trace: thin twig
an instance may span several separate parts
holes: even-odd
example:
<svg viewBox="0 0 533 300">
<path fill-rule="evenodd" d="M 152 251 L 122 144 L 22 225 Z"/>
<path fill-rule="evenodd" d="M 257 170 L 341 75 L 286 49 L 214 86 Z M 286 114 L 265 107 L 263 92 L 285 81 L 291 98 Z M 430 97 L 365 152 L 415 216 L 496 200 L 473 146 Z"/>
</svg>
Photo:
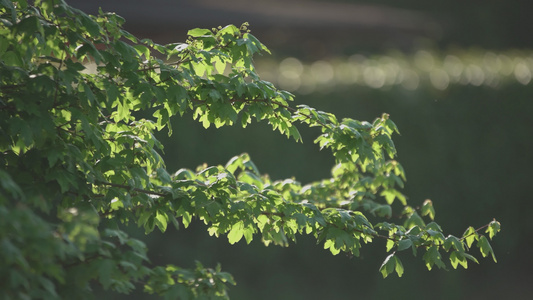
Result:
<svg viewBox="0 0 533 300">
<path fill-rule="evenodd" d="M 98 184 L 115 187 L 121 188 L 146 194 L 158 196 L 162 197 L 167 196 L 167 194 L 138 188 L 133 187 L 125 185 L 108 182 L 99 181 Z"/>
<path fill-rule="evenodd" d="M 480 231 L 490 226 L 490 223 L 487 224 L 477 229 L 475 229 L 475 231 L 459 239 L 461 241 L 473 235 L 478 233 L 478 231 Z"/>
</svg>

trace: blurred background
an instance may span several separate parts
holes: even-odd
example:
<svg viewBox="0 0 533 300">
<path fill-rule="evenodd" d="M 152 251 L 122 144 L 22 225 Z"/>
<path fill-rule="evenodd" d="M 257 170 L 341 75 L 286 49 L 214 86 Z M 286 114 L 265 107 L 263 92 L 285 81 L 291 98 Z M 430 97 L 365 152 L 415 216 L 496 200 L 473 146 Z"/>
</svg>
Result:
<svg viewBox="0 0 533 300">
<path fill-rule="evenodd" d="M 257 57 L 256 62 L 261 77 L 296 95 L 296 104 L 304 104 L 345 117 L 371 121 L 387 111 L 402 133 L 394 140 L 408 179 L 404 192 L 414 207 L 429 197 L 437 209 L 437 220 L 447 233 L 460 236 L 468 226 L 480 227 L 495 218 L 502 223 L 502 231 L 492 243 L 498 260 L 497 264 L 475 252 L 481 265 L 469 265 L 468 269 L 427 271 L 419 254 L 415 259 L 408 250 L 400 256 L 406 269 L 404 276 L 382 279 L 378 269 L 386 256 L 384 243 L 379 241 L 364 248 L 360 258 L 333 256 L 310 238 L 303 236 L 288 248 L 266 247 L 257 239 L 247 246 L 244 241 L 230 247 L 225 238 L 210 238 L 203 223 L 195 222 L 189 229 L 177 231 L 171 228 L 164 235 L 157 232 L 147 237 L 134 227 L 131 234 L 148 242 L 152 262 L 193 268 L 195 259 L 213 267 L 218 263 L 235 277 L 238 285 L 230 289 L 231 299 L 502 299 L 531 299 L 533 277 L 530 270 L 533 266 L 531 251 L 533 226 L 530 220 L 533 209 L 532 186 L 533 148 L 533 19 L 531 15 L 533 2 L 529 0 L 499 1 L 347 0 L 343 1 L 279 0 L 262 1 L 256 0 L 137 0 L 69 0 L 72 5 L 94 15 L 100 6 L 104 11 L 113 11 L 126 18 L 125 28 L 136 35 L 160 43 L 185 41 L 187 29 L 206 28 L 249 22 L 252 33 L 272 51 L 273 55 Z M 165 145 L 165 158 L 170 172 L 182 167 L 193 168 L 202 163 L 223 164 L 235 155 L 248 151 L 260 170 L 274 179 L 294 178 L 304 183 L 328 177 L 333 163 L 328 152 L 321 152 L 312 142 L 319 132 L 300 127 L 305 144 L 299 144 L 271 131 L 267 124 L 254 124 L 245 129 L 238 127 L 206 130 L 189 116 L 173 119 L 174 131 L 173 137 L 159 136 Z M 142 295 L 119 296 L 103 293 L 101 299 L 156 299 Z"/>
</svg>

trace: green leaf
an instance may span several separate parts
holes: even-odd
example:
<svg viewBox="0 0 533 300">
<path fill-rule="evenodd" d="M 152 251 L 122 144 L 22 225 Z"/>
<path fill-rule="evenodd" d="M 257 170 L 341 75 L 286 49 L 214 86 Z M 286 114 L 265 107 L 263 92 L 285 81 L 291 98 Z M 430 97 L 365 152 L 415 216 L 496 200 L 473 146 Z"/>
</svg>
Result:
<svg viewBox="0 0 533 300">
<path fill-rule="evenodd" d="M 240 221 L 232 225 L 230 232 L 228 234 L 228 240 L 230 244 L 234 244 L 240 241 L 244 234 L 244 225 L 243 221 Z"/>
<path fill-rule="evenodd" d="M 384 278 L 385 278 L 395 270 L 396 265 L 396 261 L 394 253 L 386 257 L 379 270 Z M 402 269 L 402 275 L 403 273 L 403 266 Z"/>
<path fill-rule="evenodd" d="M 426 252 L 423 257 L 424 260 L 427 268 L 429 269 L 427 270 L 431 270 L 434 265 L 437 265 L 437 267 L 442 268 L 446 268 L 444 263 L 443 263 L 441 255 L 438 250 L 437 246 L 431 246 Z"/>
<path fill-rule="evenodd" d="M 192 216 L 189 212 L 185 211 L 183 211 L 181 215 L 182 217 L 182 222 L 185 228 L 188 228 L 192 220 Z"/>
<path fill-rule="evenodd" d="M 402 276 L 404 272 L 404 269 L 403 264 L 402 264 L 400 259 L 396 256 L 394 256 L 395 264 L 395 270 L 399 277 L 403 277 Z"/>
<path fill-rule="evenodd" d="M 168 215 L 167 214 L 160 211 L 158 211 L 156 212 L 155 221 L 155 225 L 159 228 L 161 232 L 165 232 L 167 228 L 168 219 Z"/>
<path fill-rule="evenodd" d="M 377 208 L 372 209 L 371 212 L 380 217 L 392 218 L 392 207 L 389 205 L 379 205 L 375 207 Z"/>
<path fill-rule="evenodd" d="M 413 246 L 413 244 L 411 240 L 409 239 L 404 239 L 400 241 L 399 240 L 397 250 L 400 251 L 402 251 L 409 248 Z"/>
<path fill-rule="evenodd" d="M 463 254 L 463 253 L 457 251 L 453 251 L 450 255 L 450 261 L 453 268 L 456 269 L 459 263 L 465 269 L 469 268 L 468 267 L 468 265 L 466 259 Z"/>
<path fill-rule="evenodd" d="M 250 225 L 246 227 L 244 231 L 244 236 L 247 243 L 248 244 L 250 244 L 253 239 L 253 237 L 254 231 L 255 231 L 253 226 Z"/>
<path fill-rule="evenodd" d="M 425 224 L 421 217 L 419 216 L 417 212 L 413 212 L 407 219 L 404 223 L 404 227 L 409 229 L 415 226 L 424 227 L 425 227 Z"/>
<path fill-rule="evenodd" d="M 23 67 L 24 64 L 20 54 L 14 51 L 6 51 L 1 57 L 3 61 L 4 61 L 6 65 L 11 66 Z"/>
<path fill-rule="evenodd" d="M 206 35 L 211 35 L 212 33 L 211 31 L 207 29 L 196 28 L 188 31 L 187 35 L 191 36 L 192 37 L 198 37 Z"/>
<path fill-rule="evenodd" d="M 332 255 L 336 255 L 340 253 L 341 250 L 335 246 L 335 240 L 331 239 L 329 239 L 325 241 L 324 245 L 324 249 L 329 249 L 332 254 Z"/>
<path fill-rule="evenodd" d="M 226 63 L 221 57 L 217 56 L 213 59 L 214 66 L 216 71 L 220 74 L 224 74 L 225 69 L 226 67 Z"/>
<path fill-rule="evenodd" d="M 133 47 L 137 52 L 140 55 L 144 55 L 144 59 L 150 59 L 150 52 L 149 48 L 143 45 L 139 44 L 135 45 L 133 45 Z"/>
<path fill-rule="evenodd" d="M 298 142 L 303 142 L 300 134 L 298 130 L 295 126 L 290 126 L 289 129 L 289 135 L 294 138 L 295 141 Z"/>
<path fill-rule="evenodd" d="M 388 189 L 381 192 L 380 195 L 385 197 L 386 200 L 389 205 L 393 204 L 394 200 L 397 198 L 400 200 L 403 205 L 406 205 L 406 199 L 405 195 L 404 195 L 397 190 L 395 189 Z"/>
<path fill-rule="evenodd" d="M 168 184 L 172 182 L 172 180 L 170 176 L 165 168 L 160 167 L 160 168 L 157 169 L 157 173 L 158 177 L 163 183 L 164 184 Z"/>
<path fill-rule="evenodd" d="M 478 260 L 473 256 L 469 254 L 465 253 L 462 253 L 463 256 L 472 261 L 478 264 L 479 264 Z"/>
<path fill-rule="evenodd" d="M 489 234 L 489 237 L 492 241 L 492 239 L 496 234 L 496 233 L 500 231 L 501 226 L 499 222 L 495 220 L 491 221 L 485 232 Z"/>
<path fill-rule="evenodd" d="M 457 237 L 450 235 L 445 240 L 443 245 L 445 250 L 448 251 L 453 247 L 456 251 L 458 251 L 462 253 L 465 251 L 463 244 L 464 243 L 457 238 Z"/>
<path fill-rule="evenodd" d="M 385 124 L 388 129 L 397 133 L 400 134 L 400 133 L 396 125 L 391 119 L 387 118 L 385 122 Z"/>
<path fill-rule="evenodd" d="M 478 240 L 479 236 L 475 229 L 474 228 L 470 226 L 463 234 L 462 240 L 463 239 L 465 240 L 468 247 L 469 248 L 470 248 L 474 241 L 477 240 Z"/>
<path fill-rule="evenodd" d="M 490 253 L 491 254 L 494 261 L 495 262 L 497 263 L 497 260 L 493 251 L 492 247 L 489 242 L 487 238 L 485 236 L 481 235 L 479 238 L 477 245 L 478 249 L 479 247 L 481 254 L 482 252 L 483 257 L 487 257 Z"/>
<path fill-rule="evenodd" d="M 428 199 L 424 201 L 424 202 L 421 209 L 421 215 L 424 216 L 430 216 L 428 217 L 432 220 L 434 220 L 435 216 L 435 211 L 431 200 Z"/>
</svg>

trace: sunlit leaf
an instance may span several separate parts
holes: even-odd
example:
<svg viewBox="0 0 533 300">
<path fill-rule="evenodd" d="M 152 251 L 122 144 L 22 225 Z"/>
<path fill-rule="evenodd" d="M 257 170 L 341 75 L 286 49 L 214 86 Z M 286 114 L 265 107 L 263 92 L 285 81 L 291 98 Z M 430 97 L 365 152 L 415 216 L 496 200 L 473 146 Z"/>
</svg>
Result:
<svg viewBox="0 0 533 300">
<path fill-rule="evenodd" d="M 396 259 L 394 253 L 386 257 L 386 258 L 379 269 L 383 277 L 384 278 L 385 278 L 395 270 L 396 266 Z M 399 269 L 401 269 L 403 275 L 403 268 L 400 267 Z"/>
<path fill-rule="evenodd" d="M 228 240 L 230 244 L 234 244 L 241 240 L 244 234 L 244 225 L 242 221 L 235 223 L 231 228 L 230 232 L 228 234 Z"/>
<path fill-rule="evenodd" d="M 481 235 L 477 243 L 477 247 L 478 247 L 483 257 L 487 257 L 490 253 L 495 263 L 497 260 L 493 251 L 492 247 L 489 242 L 487 238 L 485 236 Z"/>
</svg>

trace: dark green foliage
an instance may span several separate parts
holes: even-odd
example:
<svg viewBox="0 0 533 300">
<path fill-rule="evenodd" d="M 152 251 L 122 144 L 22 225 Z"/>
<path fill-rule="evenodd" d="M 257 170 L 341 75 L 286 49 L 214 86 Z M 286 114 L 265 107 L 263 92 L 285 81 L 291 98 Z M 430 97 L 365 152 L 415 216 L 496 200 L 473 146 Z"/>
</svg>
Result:
<svg viewBox="0 0 533 300">
<path fill-rule="evenodd" d="M 89 16 L 59 0 L 27 2 L 0 1 L 0 225 L 0 280 L 5 299 L 79 299 L 91 296 L 91 285 L 98 283 L 105 289 L 127 294 L 141 285 L 147 293 L 159 294 L 167 299 L 226 299 L 228 284 L 235 284 L 232 277 L 218 267 L 209 270 L 198 263 L 196 269 L 189 270 L 174 266 L 152 266 L 147 257 L 147 248 L 142 241 L 129 237 L 123 230 L 125 224 L 134 223 L 151 233 L 156 227 L 164 233 L 168 225 L 187 227 L 193 218 L 203 220 L 212 236 L 226 235 L 230 244 L 260 236 L 265 243 L 286 246 L 300 234 L 312 235 L 335 255 L 342 251 L 358 257 L 361 246 L 379 239 L 387 240 L 387 251 L 393 251 L 386 259 L 380 270 L 384 277 L 395 271 L 401 277 L 404 270 L 397 253 L 410 248 L 415 256 L 420 248 L 427 266 L 445 268 L 443 254 L 449 252 L 450 265 L 467 267 L 467 259 L 477 262 L 467 251 L 473 246 L 478 247 L 484 257 L 494 253 L 482 229 L 492 238 L 500 229 L 497 220 L 476 230 L 470 227 L 462 237 L 445 237 L 439 225 L 433 221 L 435 212 L 429 199 L 421 208 L 410 207 L 400 190 L 405 180 L 403 168 L 394 158 L 396 153 L 391 134 L 399 131 L 386 113 L 371 123 L 347 119 L 339 120 L 333 115 L 304 105 L 289 107 L 294 96 L 259 78 L 254 69 L 252 55 L 269 50 L 248 32 L 247 25 L 191 30 L 186 43 L 159 45 L 149 40 L 139 40 L 120 27 L 124 20 L 115 14 L 102 12 L 97 16 Z M 224 166 L 201 166 L 195 171 L 184 169 L 169 173 L 159 153 L 164 147 L 154 136 L 154 132 L 165 129 L 171 134 L 170 117 L 176 115 L 191 116 L 207 127 L 239 124 L 244 127 L 253 120 L 267 122 L 282 134 L 301 142 L 296 123 L 320 128 L 321 134 L 315 141 L 319 146 L 331 150 L 336 162 L 331 178 L 305 185 L 293 179 L 273 181 L 260 173 L 247 154 L 234 157 Z M 138 117 L 145 111 L 151 112 L 154 120 Z"/>
</svg>

